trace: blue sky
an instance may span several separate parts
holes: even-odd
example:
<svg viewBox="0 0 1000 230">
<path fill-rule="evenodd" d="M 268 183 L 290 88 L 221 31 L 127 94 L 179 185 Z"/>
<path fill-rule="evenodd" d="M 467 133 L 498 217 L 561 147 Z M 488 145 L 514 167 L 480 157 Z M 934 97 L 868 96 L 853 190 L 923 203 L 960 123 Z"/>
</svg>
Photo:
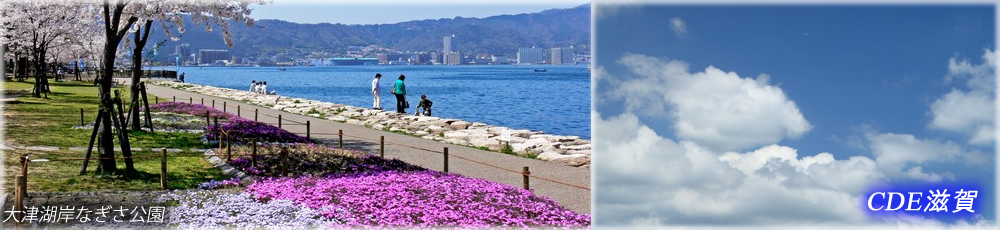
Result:
<svg viewBox="0 0 1000 230">
<path fill-rule="evenodd" d="M 770 178 L 796 178 L 802 175 L 777 170 L 782 160 L 800 172 L 818 169 L 806 159 L 829 153 L 832 159 L 825 171 L 845 170 L 827 175 L 818 172 L 806 173 L 803 180 L 835 193 L 858 194 L 859 184 L 829 182 L 831 177 L 857 172 L 860 181 L 890 183 L 916 183 L 934 181 L 973 181 L 993 187 L 994 168 L 994 135 L 984 142 L 980 130 L 994 131 L 993 121 L 985 122 L 977 114 L 993 115 L 995 76 L 983 77 L 967 70 L 996 69 L 983 61 L 984 54 L 994 57 L 995 21 L 993 5 L 931 5 L 791 6 L 603 5 L 595 5 L 595 113 L 595 173 L 598 186 L 627 187 L 634 185 L 610 179 L 631 174 L 670 172 L 652 167 L 647 171 L 618 169 L 628 161 L 610 158 L 634 157 L 638 163 L 657 164 L 653 159 L 693 162 L 693 170 L 705 170 L 711 166 L 731 166 L 744 174 L 779 175 L 761 178 L 718 170 L 705 171 L 734 181 L 717 181 L 715 190 L 729 186 L 734 191 L 758 191 L 740 184 Z M 636 216 L 631 223 L 762 223 L 755 220 L 715 220 L 712 213 L 720 218 L 746 211 L 759 216 L 786 215 L 775 222 L 809 223 L 820 222 L 846 223 L 871 222 L 853 213 L 799 210 L 791 218 L 787 213 L 759 212 L 754 205 L 736 200 L 707 200 L 732 209 L 718 212 L 692 213 L 651 205 L 627 206 L 641 201 L 600 200 L 616 195 L 616 190 L 597 190 L 596 207 L 619 207 L 623 211 L 606 220 L 628 223 L 628 211 Z M 658 191 L 657 202 L 683 193 L 672 188 L 689 186 L 702 187 L 706 184 L 680 182 L 666 176 L 659 181 L 647 182 L 641 188 L 672 187 Z M 613 136 L 601 146 L 601 132 L 616 133 L 616 127 L 629 127 L 633 138 Z M 644 142 L 677 147 L 678 153 L 644 148 Z M 771 192 L 800 191 L 788 181 L 777 183 Z M 699 165 L 695 152 L 725 163 Z M 984 211 L 987 219 L 996 219 L 991 206 Z M 967 106 L 975 103 L 959 103 L 988 101 L 988 107 Z M 990 79 L 988 88 L 976 80 Z M 752 155 L 762 162 L 750 164 Z M 656 132 L 644 136 L 643 128 Z M 595 213 L 597 223 L 601 223 L 601 213 Z M 789 159 L 785 152 L 798 153 Z M 850 196 L 830 196 L 834 200 Z M 955 112 L 959 107 L 970 112 Z"/>
<path fill-rule="evenodd" d="M 416 20 L 435 19 L 460 17 L 474 17 L 479 18 L 507 14 L 533 13 L 556 8 L 570 8 L 588 3 L 584 1 L 559 0 L 539 2 L 518 0 L 512 1 L 477 1 L 473 2 L 463 1 L 423 1 L 419 2 L 384 0 L 374 0 L 361 3 L 355 2 L 351 3 L 322 1 L 284 1 L 280 0 L 270 4 L 253 7 L 252 17 L 256 19 L 278 19 L 286 21 L 301 23 L 331 23 L 354 24 L 388 24 Z"/>
</svg>

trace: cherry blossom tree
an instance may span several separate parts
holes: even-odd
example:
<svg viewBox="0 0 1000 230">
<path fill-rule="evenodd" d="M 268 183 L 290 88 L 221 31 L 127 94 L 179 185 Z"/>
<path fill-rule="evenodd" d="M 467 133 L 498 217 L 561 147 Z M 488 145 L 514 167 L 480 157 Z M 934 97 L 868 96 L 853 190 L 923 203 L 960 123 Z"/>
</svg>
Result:
<svg viewBox="0 0 1000 230">
<path fill-rule="evenodd" d="M 101 70 L 96 80 L 100 102 L 99 109 L 110 115 L 113 110 L 111 91 L 115 62 L 120 53 L 119 48 L 129 33 L 133 33 L 132 66 L 132 98 L 136 98 L 142 63 L 142 52 L 146 45 L 153 22 L 160 21 L 167 35 L 176 40 L 170 28 L 176 28 L 177 32 L 184 33 L 184 18 L 189 18 L 196 24 L 211 32 L 215 27 L 221 28 L 226 45 L 233 46 L 229 25 L 231 21 L 253 26 L 254 20 L 249 17 L 251 4 L 265 4 L 264 0 L 168 0 L 164 1 L 144 0 L 55 0 L 45 1 L 9 0 L 0 2 L 0 26 L 0 41 L 10 49 L 18 72 L 22 72 L 29 59 L 36 78 L 36 85 L 32 95 L 37 96 L 49 92 L 45 72 L 47 58 L 59 59 L 49 54 L 50 48 L 57 46 L 64 50 L 57 53 L 71 53 L 77 60 L 81 55 L 89 54 L 100 63 Z M 99 170 L 105 172 L 117 171 L 117 166 L 114 157 L 114 138 L 112 131 L 112 117 L 101 115 L 98 121 L 98 150 L 100 157 Z M 127 132 L 119 132 L 123 155 L 129 156 Z M 126 170 L 129 174 L 135 171 L 130 157 L 125 158 Z M 102 42 L 94 39 L 94 26 L 102 38 Z M 129 113 L 134 117 L 138 117 L 137 108 Z M 98 58 L 95 46 L 101 46 Z"/>
<path fill-rule="evenodd" d="M 133 38 L 126 43 L 133 43 L 132 54 L 132 79 L 130 101 L 137 101 L 139 96 L 137 87 L 142 73 L 143 51 L 147 43 L 154 22 L 159 21 L 163 32 L 174 41 L 179 39 L 174 36 L 173 28 L 182 34 L 185 30 L 185 17 L 190 17 L 193 22 L 198 25 L 204 25 L 206 30 L 210 32 L 213 30 L 213 24 L 222 29 L 223 38 L 228 46 L 233 47 L 232 37 L 229 28 L 230 21 L 237 22 L 250 26 L 254 25 L 254 20 L 249 17 L 251 11 L 250 4 L 262 5 L 267 3 L 261 0 L 216 0 L 212 1 L 150 1 L 136 7 L 128 7 L 125 13 L 139 19 L 132 29 Z M 130 125 L 132 130 L 138 130 L 140 125 L 139 119 L 132 119 Z M 133 106 L 129 113 L 131 117 L 138 117 L 139 111 L 137 106 Z"/>
<path fill-rule="evenodd" d="M 98 81 L 102 109 L 111 111 L 112 107 L 110 92 L 115 57 L 119 46 L 129 31 L 135 32 L 134 41 L 136 45 L 133 51 L 133 69 L 136 74 L 141 72 L 142 57 L 141 52 L 147 41 L 149 32 L 153 21 L 162 21 L 164 25 L 172 25 L 177 26 L 179 32 L 184 33 L 184 17 L 189 15 L 196 24 L 204 24 L 206 29 L 211 31 L 213 23 L 223 29 L 223 34 L 227 45 L 232 45 L 232 38 L 228 28 L 229 24 L 228 20 L 236 20 L 252 26 L 253 20 L 249 17 L 250 11 L 249 4 L 265 4 L 259 0 L 219 0 L 199 1 L 189 0 L 145 1 L 105 0 L 101 4 L 106 40 L 102 60 L 102 73 Z M 105 171 L 117 169 L 114 159 L 114 147 L 112 143 L 111 122 L 110 117 L 104 117 L 103 125 L 98 129 L 101 158 L 100 168 Z M 130 158 L 125 158 L 126 170 L 130 172 L 134 171 Z M 138 75 L 133 75 L 133 88 L 138 84 Z M 135 88 L 131 91 L 133 98 L 137 96 Z M 128 138 L 123 138 L 123 145 L 127 145 Z M 169 29 L 163 31 L 173 37 Z M 131 116 L 137 117 L 137 109 Z"/>
<path fill-rule="evenodd" d="M 50 57 L 49 52 L 51 48 L 61 45 L 83 27 L 94 23 L 85 16 L 90 15 L 86 6 L 76 2 L 67 1 L 47 2 L 11 1 L 0 4 L 0 13 L 4 18 L 4 33 L 3 38 L 5 44 L 11 44 L 15 51 L 15 58 L 20 60 L 18 65 L 19 69 L 26 64 L 30 64 L 33 68 L 33 74 L 36 80 L 32 92 L 32 96 L 41 97 L 49 93 L 48 80 L 46 76 L 46 71 L 51 63 L 47 62 Z M 22 62 L 25 58 L 30 59 L 30 63 Z M 24 73 L 25 69 L 18 70 Z M 28 57 L 19 56 L 23 54 Z"/>
</svg>

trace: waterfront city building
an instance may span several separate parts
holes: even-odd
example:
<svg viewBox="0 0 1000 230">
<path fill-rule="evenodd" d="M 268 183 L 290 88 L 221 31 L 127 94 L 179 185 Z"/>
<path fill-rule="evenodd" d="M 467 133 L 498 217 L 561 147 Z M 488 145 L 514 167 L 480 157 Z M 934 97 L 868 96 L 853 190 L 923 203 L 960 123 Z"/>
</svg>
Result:
<svg viewBox="0 0 1000 230">
<path fill-rule="evenodd" d="M 545 63 L 544 55 L 545 51 L 544 49 L 535 47 L 529 48 L 519 48 L 517 55 L 517 64 L 536 64 Z"/>
<path fill-rule="evenodd" d="M 571 48 L 551 48 L 551 59 L 550 63 L 556 65 L 566 65 L 575 64 L 574 58 L 575 56 L 572 46 Z"/>
<path fill-rule="evenodd" d="M 449 61 L 449 56 L 452 52 L 452 48 L 453 38 L 456 36 L 453 34 L 450 36 L 444 36 L 443 39 L 443 54 L 442 52 L 443 58 L 444 58 L 442 63 L 445 64 L 449 64 L 453 62 L 455 60 Z M 460 60 L 457 61 L 460 62 Z"/>
<path fill-rule="evenodd" d="M 216 61 L 229 61 L 231 57 L 228 50 L 210 49 L 200 49 L 198 52 L 198 65 L 212 64 Z"/>
</svg>

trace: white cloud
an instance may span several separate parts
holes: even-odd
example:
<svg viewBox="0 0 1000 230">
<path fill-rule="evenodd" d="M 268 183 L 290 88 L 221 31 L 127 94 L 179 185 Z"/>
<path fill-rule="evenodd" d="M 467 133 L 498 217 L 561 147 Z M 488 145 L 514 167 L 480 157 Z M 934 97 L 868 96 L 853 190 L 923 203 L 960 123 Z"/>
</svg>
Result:
<svg viewBox="0 0 1000 230">
<path fill-rule="evenodd" d="M 671 28 L 674 32 L 676 37 L 685 37 L 688 33 L 685 22 L 680 18 L 675 17 L 670 20 L 670 26 Z"/>
<path fill-rule="evenodd" d="M 629 78 L 603 76 L 600 84 L 611 84 L 608 98 L 624 101 L 624 113 L 603 119 L 597 111 L 592 111 L 594 136 L 595 174 L 595 225 L 673 225 L 777 224 L 794 225 L 880 223 L 906 227 L 929 223 L 941 226 L 939 221 L 916 216 L 901 216 L 871 219 L 864 214 L 860 203 L 868 186 L 900 180 L 938 181 L 955 179 L 955 175 L 938 167 L 945 164 L 988 168 L 992 157 L 977 150 L 968 150 L 953 142 L 918 138 L 909 134 L 880 133 L 863 127 L 864 137 L 854 137 L 849 141 L 870 152 L 874 158 L 858 156 L 837 160 L 829 153 L 800 156 L 795 148 L 774 144 L 786 137 L 797 138 L 812 128 L 780 88 L 770 85 L 768 75 L 746 78 L 710 66 L 702 72 L 690 73 L 687 63 L 627 53 L 619 61 L 637 77 Z M 973 140 L 993 134 L 995 128 L 976 123 L 955 114 L 933 124 L 976 130 Z M 642 122 L 640 117 L 669 116 L 678 140 L 664 138 Z M 967 106 L 968 101 L 945 102 L 941 106 Z M 750 151 L 739 149 L 768 144 Z M 961 92 L 962 97 L 973 94 Z"/>
<path fill-rule="evenodd" d="M 870 148 L 878 164 L 879 170 L 889 178 L 898 179 L 914 179 L 935 182 L 945 179 L 954 180 L 954 176 L 950 172 L 936 173 L 925 172 L 921 166 L 930 163 L 963 163 L 967 166 L 984 166 L 990 160 L 988 155 L 978 151 L 965 151 L 957 144 L 949 141 L 945 142 L 934 140 L 926 140 L 918 139 L 912 135 L 887 133 L 880 134 L 870 133 L 865 135 L 870 143 Z"/>
<path fill-rule="evenodd" d="M 957 78 L 967 80 L 966 84 L 971 89 L 975 91 L 987 91 L 992 92 L 995 88 L 995 71 L 997 59 L 995 52 L 987 48 L 981 58 L 983 62 L 977 65 L 971 63 L 967 60 L 958 61 L 957 58 L 950 58 L 948 67 L 949 71 L 945 81 L 951 81 Z"/>
<path fill-rule="evenodd" d="M 995 137 L 995 87 L 996 54 L 987 48 L 982 57 L 983 63 L 976 65 L 966 60 L 959 61 L 954 58 L 950 58 L 948 67 L 949 72 L 945 79 L 947 83 L 956 79 L 965 80 L 968 91 L 955 89 L 934 101 L 930 106 L 933 119 L 927 127 L 953 132 L 966 134 L 970 136 L 968 143 L 978 145 L 989 145 L 994 143 Z"/>
<path fill-rule="evenodd" d="M 835 160 L 827 153 L 799 158 L 795 150 L 788 147 L 772 145 L 744 154 L 732 152 L 722 154 L 701 147 L 690 141 L 675 142 L 657 135 L 653 130 L 640 123 L 635 115 L 627 113 L 605 119 L 593 110 L 595 152 L 598 156 L 595 166 L 597 186 L 602 189 L 595 191 L 595 223 L 602 225 L 631 224 L 665 224 L 676 225 L 699 224 L 794 224 L 817 223 L 860 223 L 866 220 L 856 205 L 856 195 L 865 185 L 880 178 L 873 161 L 864 157 L 856 157 L 846 160 Z"/>
<path fill-rule="evenodd" d="M 675 122 L 673 127 L 679 139 L 692 141 L 703 147 L 715 150 L 738 150 L 777 142 L 786 137 L 797 138 L 813 128 L 800 112 L 794 101 L 790 100 L 780 88 L 768 84 L 769 76 L 761 75 L 756 79 L 739 77 L 735 72 L 726 72 L 714 67 L 708 67 L 703 72 L 689 73 L 687 63 L 675 60 L 665 60 L 638 54 L 626 54 L 617 62 L 632 70 L 638 78 L 621 80 L 610 94 L 608 98 L 624 100 L 626 111 L 643 116 L 672 118 Z"/>
<path fill-rule="evenodd" d="M 935 220 L 912 216 L 900 216 L 871 219 L 864 214 L 858 204 L 868 186 L 898 179 L 913 179 L 936 181 L 955 178 L 950 172 L 925 172 L 924 166 L 942 162 L 981 166 L 990 161 L 989 156 L 979 152 L 962 150 L 956 143 L 918 139 L 908 134 L 870 133 L 866 136 L 876 159 L 859 156 L 838 160 L 828 153 L 800 157 L 796 149 L 787 146 L 771 145 L 748 152 L 718 152 L 709 150 L 689 141 L 675 141 L 662 137 L 641 122 L 635 114 L 626 113 L 604 119 L 596 111 L 592 111 L 594 124 L 595 173 L 596 186 L 601 189 L 595 191 L 595 224 L 604 226 L 613 225 L 663 225 L 742 224 L 791 225 L 880 223 L 902 226 L 927 223 Z"/>
<path fill-rule="evenodd" d="M 994 125 L 982 125 L 978 127 L 969 141 L 970 144 L 979 145 L 985 145 L 992 144 L 995 140 L 995 135 L 996 131 Z"/>
<path fill-rule="evenodd" d="M 952 91 L 932 103 L 931 108 L 934 117 L 929 126 L 932 128 L 954 131 L 971 130 L 986 123 L 992 123 L 994 112 L 993 108 L 994 106 L 993 96 L 981 91 L 966 92 L 954 88 Z"/>
<path fill-rule="evenodd" d="M 603 67 L 599 65 L 592 68 L 592 74 L 594 83 L 603 79 L 609 79 L 610 75 Z"/>
</svg>

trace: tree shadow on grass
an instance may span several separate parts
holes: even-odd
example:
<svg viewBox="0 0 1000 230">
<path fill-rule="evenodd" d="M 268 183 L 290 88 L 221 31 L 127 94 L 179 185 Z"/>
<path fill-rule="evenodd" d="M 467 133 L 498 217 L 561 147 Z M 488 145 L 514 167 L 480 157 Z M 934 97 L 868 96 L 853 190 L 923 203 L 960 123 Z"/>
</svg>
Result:
<svg viewBox="0 0 1000 230">
<path fill-rule="evenodd" d="M 110 173 L 88 172 L 87 175 L 93 176 L 102 181 L 120 185 L 108 185 L 108 187 L 118 187 L 127 190 L 144 190 L 139 186 L 131 186 L 129 185 L 144 184 L 148 187 L 160 188 L 160 173 L 152 173 L 140 171 L 127 172 L 123 168 Z M 209 173 L 197 173 L 194 175 L 189 175 L 189 173 L 182 173 L 183 175 L 176 175 L 179 173 L 167 171 L 167 189 L 177 189 L 196 188 L 202 183 L 212 180 L 221 180 L 228 179 L 228 177 L 223 177 L 215 178 L 216 175 Z M 130 189 L 129 187 L 135 187 Z"/>
<path fill-rule="evenodd" d="M 9 105 L 19 104 L 32 105 L 38 105 L 45 104 L 47 103 L 36 102 L 32 102 L 16 100 L 17 101 L 12 101 L 4 103 L 4 104 Z"/>
</svg>

